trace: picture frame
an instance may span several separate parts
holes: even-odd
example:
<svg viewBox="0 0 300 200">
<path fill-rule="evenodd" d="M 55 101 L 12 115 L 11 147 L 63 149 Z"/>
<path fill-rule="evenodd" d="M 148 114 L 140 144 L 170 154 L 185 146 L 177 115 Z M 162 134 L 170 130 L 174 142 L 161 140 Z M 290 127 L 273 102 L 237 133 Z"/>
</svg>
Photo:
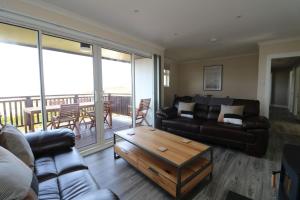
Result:
<svg viewBox="0 0 300 200">
<path fill-rule="evenodd" d="M 221 91 L 222 89 L 223 70 L 223 65 L 212 65 L 210 66 L 204 66 L 203 75 L 203 90 L 206 91 Z"/>
</svg>

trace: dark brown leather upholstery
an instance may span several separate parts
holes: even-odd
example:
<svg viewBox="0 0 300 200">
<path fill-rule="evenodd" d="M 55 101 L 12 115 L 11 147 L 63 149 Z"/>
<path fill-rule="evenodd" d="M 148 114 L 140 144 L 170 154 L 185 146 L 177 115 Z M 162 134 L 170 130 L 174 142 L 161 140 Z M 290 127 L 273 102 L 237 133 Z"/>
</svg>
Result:
<svg viewBox="0 0 300 200">
<path fill-rule="evenodd" d="M 39 182 L 39 199 L 44 200 L 57 200 L 62 199 L 66 200 L 77 199 L 83 199 L 87 200 L 98 199 L 102 200 L 103 199 L 112 200 L 119 199 L 114 193 L 106 189 L 101 189 L 94 180 L 77 149 L 74 147 L 75 141 L 74 142 L 75 137 L 73 132 L 68 129 L 56 129 L 56 130 L 31 133 L 27 134 L 26 137 L 30 145 L 35 156 L 35 173 Z"/>
<path fill-rule="evenodd" d="M 197 140 L 201 142 L 208 142 L 227 146 L 244 150 L 250 155 L 261 156 L 265 154 L 268 144 L 269 135 L 268 131 L 270 127 L 269 121 L 264 117 L 259 116 L 259 101 L 254 100 L 223 98 L 218 98 L 199 96 L 198 95 L 194 97 L 179 97 L 175 96 L 173 107 L 162 109 L 157 113 L 156 120 L 156 127 L 163 130 L 166 130 L 175 134 Z M 223 123 L 218 123 L 217 121 L 220 111 L 221 105 L 243 105 L 244 107 L 243 125 L 241 126 Z M 179 101 L 188 102 L 194 101 L 196 103 L 194 109 L 194 119 L 190 119 L 178 117 L 177 113 L 177 109 Z"/>
</svg>

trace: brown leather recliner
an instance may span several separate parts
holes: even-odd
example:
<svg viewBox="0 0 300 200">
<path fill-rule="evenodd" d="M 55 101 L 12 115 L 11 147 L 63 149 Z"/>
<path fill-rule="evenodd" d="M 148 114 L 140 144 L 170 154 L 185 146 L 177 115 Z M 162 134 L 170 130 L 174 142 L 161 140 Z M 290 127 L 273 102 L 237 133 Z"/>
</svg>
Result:
<svg viewBox="0 0 300 200">
<path fill-rule="evenodd" d="M 176 95 L 172 107 L 159 110 L 156 116 L 156 127 L 163 130 L 198 141 L 222 145 L 243 150 L 250 155 L 258 156 L 263 156 L 265 153 L 268 145 L 269 131 L 270 125 L 268 119 L 259 115 L 259 101 L 255 100 L 224 98 L 205 97 L 201 96 L 189 97 L 190 96 L 178 97 Z M 243 125 L 242 126 L 217 122 L 220 111 L 221 104 L 226 105 L 244 105 Z M 192 119 L 180 117 L 177 113 L 178 104 L 180 101 L 187 102 L 195 102 L 194 113 L 194 118 Z"/>
</svg>

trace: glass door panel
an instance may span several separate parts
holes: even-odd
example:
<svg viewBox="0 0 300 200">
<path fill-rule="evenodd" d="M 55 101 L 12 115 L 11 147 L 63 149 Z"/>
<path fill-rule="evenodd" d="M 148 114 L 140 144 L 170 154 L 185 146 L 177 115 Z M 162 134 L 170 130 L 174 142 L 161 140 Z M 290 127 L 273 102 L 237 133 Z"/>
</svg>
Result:
<svg viewBox="0 0 300 200">
<path fill-rule="evenodd" d="M 131 55 L 126 53 L 121 52 L 102 48 L 101 50 L 102 60 L 101 58 L 102 66 L 102 74 L 103 96 L 104 135 L 104 139 L 108 140 L 112 139 L 114 130 L 115 131 L 131 128 L 132 124 L 131 110 L 132 96 L 132 80 L 131 75 L 132 71 L 131 66 Z"/>
<path fill-rule="evenodd" d="M 153 61 L 151 58 L 147 58 L 139 56 L 136 55 L 134 61 L 135 71 L 134 69 L 135 77 L 135 97 L 136 115 L 136 119 L 134 120 L 137 126 L 143 125 L 148 126 L 154 126 L 154 72 L 154 68 Z"/>
<path fill-rule="evenodd" d="M 76 137 L 76 147 L 81 148 L 98 143 L 97 142 L 96 117 L 94 95 L 94 79 L 92 46 L 88 44 L 52 36 L 48 35 L 42 35 L 42 45 L 45 91 L 45 97 L 47 117 L 47 129 L 53 129 L 62 127 L 66 127 L 74 130 Z"/>
<path fill-rule="evenodd" d="M 38 31 L 22 28 L 17 26 L 0 23 L 0 53 L 1 57 L 0 62 L 0 68 L 1 74 L 0 83 L 1 87 L 0 94 L 0 114 L 1 124 L 12 124 L 17 127 L 21 132 L 26 132 L 43 128 L 42 127 L 42 117 L 41 112 L 37 112 L 30 116 L 27 112 L 29 108 L 41 106 L 40 88 L 39 61 L 38 49 L 37 45 Z"/>
</svg>

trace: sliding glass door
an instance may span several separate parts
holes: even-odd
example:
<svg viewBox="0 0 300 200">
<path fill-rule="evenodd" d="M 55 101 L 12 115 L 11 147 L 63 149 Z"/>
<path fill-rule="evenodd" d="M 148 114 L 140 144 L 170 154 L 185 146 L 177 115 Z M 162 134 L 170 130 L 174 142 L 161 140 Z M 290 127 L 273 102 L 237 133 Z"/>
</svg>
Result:
<svg viewBox="0 0 300 200">
<path fill-rule="evenodd" d="M 76 137 L 76 146 L 80 148 L 95 144 L 97 143 L 96 118 L 94 95 L 93 53 L 91 44 L 88 44 L 48 35 L 42 35 L 43 59 L 45 93 L 45 97 L 47 117 L 47 129 L 66 127 L 74 130 Z"/>
<path fill-rule="evenodd" d="M 155 102 L 154 95 L 154 70 L 153 59 L 136 55 L 134 57 L 134 75 L 135 79 L 134 83 L 135 93 L 135 118 L 134 122 L 136 126 L 154 126 L 154 100 Z"/>
<path fill-rule="evenodd" d="M 112 139 L 114 130 L 115 131 L 126 129 L 132 127 L 132 79 L 131 74 L 132 72 L 131 55 L 123 52 L 102 48 L 101 51 L 102 80 L 103 92 L 103 113 L 104 137 L 105 141 Z"/>
<path fill-rule="evenodd" d="M 0 67 L 2 76 L 0 80 L 1 87 L 0 94 L 0 124 L 12 124 L 25 133 L 40 130 L 47 130 L 65 127 L 74 130 L 76 137 L 76 147 L 86 150 L 91 147 L 98 147 L 112 142 L 113 132 L 137 126 L 154 126 L 155 101 L 154 96 L 155 81 L 154 76 L 155 72 L 152 58 L 140 56 L 127 52 L 103 48 L 96 42 L 86 42 L 81 40 L 66 38 L 40 30 L 34 30 L 4 23 L 0 23 Z"/>
<path fill-rule="evenodd" d="M 1 87 L 0 92 L 0 119 L 1 124 L 12 124 L 17 127 L 23 132 L 29 132 L 34 128 L 39 131 L 42 127 L 42 117 L 41 113 L 34 113 L 31 121 L 28 113 L 31 107 L 37 107 L 41 105 L 40 88 L 39 60 L 38 47 L 38 32 L 33 30 L 12 25 L 0 23 L 0 53 L 1 57 L 0 62 L 0 68 L 1 74 L 0 83 Z"/>
</svg>

